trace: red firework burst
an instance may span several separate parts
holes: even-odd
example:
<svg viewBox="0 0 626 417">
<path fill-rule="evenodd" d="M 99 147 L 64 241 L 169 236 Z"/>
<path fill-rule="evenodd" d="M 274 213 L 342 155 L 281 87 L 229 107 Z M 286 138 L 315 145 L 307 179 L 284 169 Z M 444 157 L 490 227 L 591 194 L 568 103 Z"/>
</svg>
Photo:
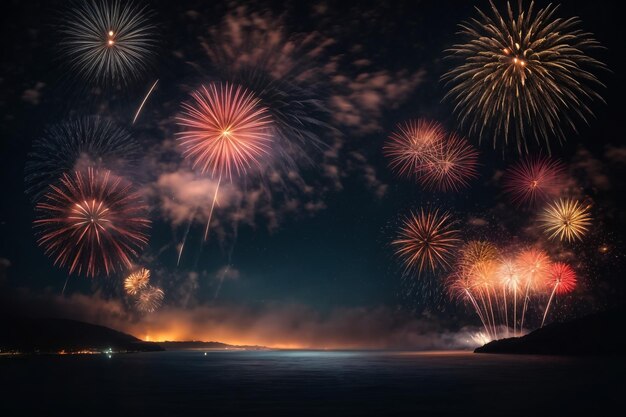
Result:
<svg viewBox="0 0 626 417">
<path fill-rule="evenodd" d="M 150 221 L 146 218 L 147 207 L 143 202 L 139 193 L 133 190 L 131 184 L 105 170 L 88 169 L 84 171 L 76 171 L 70 174 L 63 174 L 58 185 L 51 185 L 40 203 L 36 205 L 37 218 L 33 225 L 41 231 L 37 243 L 44 248 L 46 254 L 54 259 L 54 264 L 63 267 L 68 266 L 70 273 L 84 274 L 92 277 L 102 273 L 108 276 L 115 271 L 121 271 L 132 266 L 132 261 L 147 244 Z"/>
<path fill-rule="evenodd" d="M 577 281 L 576 273 L 568 264 L 560 262 L 555 262 L 550 269 L 546 281 L 547 286 L 555 291 L 558 296 L 572 292 L 576 287 Z"/>
<path fill-rule="evenodd" d="M 383 152 L 389 159 L 389 166 L 398 176 L 412 178 L 419 177 L 431 154 L 436 145 L 443 141 L 446 134 L 444 128 L 438 123 L 422 119 L 418 119 L 399 124 L 394 132 L 390 136 L 383 148 Z"/>
<path fill-rule="evenodd" d="M 252 93 L 242 87 L 230 84 L 212 83 L 192 93 L 192 102 L 183 104 L 183 114 L 177 118 L 178 125 L 186 129 L 178 134 L 178 140 L 184 156 L 192 161 L 194 169 L 198 168 L 202 173 L 210 172 L 214 176 L 233 178 L 233 174 L 240 175 L 253 165 L 259 166 L 261 158 L 268 154 L 271 141 L 270 125 L 271 121 L 267 108 L 261 106 L 258 98 Z"/>
<path fill-rule="evenodd" d="M 504 179 L 504 189 L 506 193 L 510 195 L 512 201 L 519 206 L 526 204 L 532 207 L 539 202 L 544 202 L 560 193 L 564 185 L 564 177 L 565 167 L 561 162 L 545 157 L 536 157 L 523 159 L 509 169 L 505 174 Z"/>
<path fill-rule="evenodd" d="M 446 212 L 441 213 L 437 210 L 427 211 L 422 209 L 419 213 L 412 213 L 404 219 L 398 238 L 391 243 L 397 247 L 396 254 L 404 260 L 407 269 L 417 268 L 420 273 L 425 267 L 434 270 L 438 267 L 446 267 L 450 265 L 450 259 L 452 255 L 452 251 L 460 241 L 458 237 L 458 230 L 454 229 L 451 215 Z"/>
<path fill-rule="evenodd" d="M 447 136 L 436 144 L 428 155 L 427 159 L 419 179 L 422 184 L 427 188 L 439 191 L 455 191 L 468 186 L 470 180 L 478 175 L 477 169 L 478 153 L 472 145 L 465 139 L 455 134 L 447 135 Z"/>
</svg>

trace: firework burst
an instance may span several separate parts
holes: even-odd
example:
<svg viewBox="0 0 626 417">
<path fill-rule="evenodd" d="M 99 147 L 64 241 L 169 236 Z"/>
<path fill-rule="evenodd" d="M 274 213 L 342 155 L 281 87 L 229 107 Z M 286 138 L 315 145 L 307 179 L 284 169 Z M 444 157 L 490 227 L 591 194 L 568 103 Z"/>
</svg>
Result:
<svg viewBox="0 0 626 417">
<path fill-rule="evenodd" d="M 543 327 L 552 302 L 555 295 L 564 295 L 572 292 L 576 286 L 577 280 L 575 271 L 567 264 L 560 262 L 555 262 L 552 266 L 546 280 L 546 285 L 553 290 L 552 291 L 547 303 L 544 313 L 541 326 Z"/>
<path fill-rule="evenodd" d="M 80 170 L 89 166 L 105 169 L 120 173 L 126 172 L 129 166 L 139 159 L 140 147 L 126 131 L 110 121 L 96 116 L 74 119 L 48 128 L 43 136 L 35 141 L 25 166 L 25 174 L 26 192 L 35 203 L 46 190 L 50 183 L 58 180 L 62 174 L 76 170 Z"/>
<path fill-rule="evenodd" d="M 144 289 L 148 286 L 150 279 L 150 272 L 147 268 L 142 268 L 136 271 L 135 271 L 127 276 L 124 281 L 124 288 L 127 294 L 132 296 L 136 296 Z"/>
<path fill-rule="evenodd" d="M 504 191 L 509 194 L 513 203 L 520 205 L 525 204 L 533 206 L 538 202 L 545 202 L 548 198 L 557 196 L 561 191 L 564 185 L 564 167 L 562 163 L 546 157 L 539 157 L 535 158 L 525 158 L 513 166 L 505 173 L 504 180 Z"/>
<path fill-rule="evenodd" d="M 589 229 L 591 222 L 591 216 L 589 212 L 589 206 L 585 206 L 578 201 L 570 199 L 559 199 L 546 207 L 540 217 L 540 221 L 544 230 L 550 239 L 558 239 L 570 242 L 577 240 L 582 240 L 582 238 Z"/>
<path fill-rule="evenodd" d="M 478 153 L 470 143 L 465 139 L 455 134 L 445 136 L 444 140 L 439 141 L 427 155 L 426 161 L 420 177 L 420 181 L 425 187 L 440 191 L 455 191 L 468 186 L 471 179 L 477 177 L 477 165 Z"/>
<path fill-rule="evenodd" d="M 137 309 L 145 313 L 151 313 L 159 309 L 163 301 L 165 295 L 162 289 L 151 285 L 149 285 L 141 290 L 136 300 L 136 305 Z"/>
<path fill-rule="evenodd" d="M 498 249 L 492 242 L 478 240 L 468 242 L 462 246 L 459 252 L 459 258 L 458 262 L 460 267 L 467 270 L 472 269 L 477 264 L 492 261 L 498 259 L 499 255 Z"/>
<path fill-rule="evenodd" d="M 115 271 L 122 271 L 132 266 L 132 261 L 147 244 L 150 221 L 146 218 L 147 208 L 139 194 L 133 190 L 130 184 L 115 176 L 109 171 L 90 168 L 84 171 L 76 171 L 71 174 L 63 174 L 58 184 L 50 186 L 49 190 L 36 206 L 37 219 L 33 223 L 40 233 L 38 244 L 44 248 L 45 253 L 53 258 L 55 265 L 69 268 L 70 273 L 84 274 L 91 277 L 103 273 L 108 276 Z"/>
<path fill-rule="evenodd" d="M 401 177 L 408 177 L 419 178 L 430 160 L 430 156 L 433 152 L 434 148 L 444 141 L 446 133 L 443 127 L 438 123 L 422 119 L 418 119 L 399 124 L 396 129 L 390 136 L 383 148 L 383 152 L 389 159 L 389 167 Z"/>
<path fill-rule="evenodd" d="M 460 241 L 458 237 L 458 231 L 454 227 L 454 222 L 451 215 L 447 212 L 423 210 L 413 213 L 404 219 L 398 238 L 392 242 L 396 249 L 396 254 L 404 260 L 407 269 L 416 269 L 421 273 L 425 268 L 434 271 L 437 267 L 449 267 L 453 250 Z"/>
<path fill-rule="evenodd" d="M 177 118 L 178 124 L 186 130 L 178 134 L 178 140 L 184 156 L 192 161 L 193 167 L 203 173 L 209 172 L 213 176 L 232 178 L 233 174 L 241 175 L 254 165 L 259 166 L 261 158 L 269 153 L 269 147 L 271 143 L 270 118 L 266 108 L 260 105 L 259 100 L 250 92 L 240 86 L 213 83 L 192 93 L 192 103 L 183 103 L 183 114 Z"/>
<path fill-rule="evenodd" d="M 551 134 L 561 140 L 565 138 L 560 123 L 574 127 L 575 117 L 585 121 L 592 112 L 588 105 L 591 99 L 603 100 L 594 88 L 602 85 L 591 71 L 596 68 L 605 68 L 602 63 L 589 56 L 586 52 L 601 47 L 590 34 L 578 29 L 581 21 L 577 18 L 562 19 L 554 16 L 559 6 L 550 5 L 535 12 L 533 3 L 524 11 L 521 1 L 516 13 L 507 2 L 507 13 L 503 16 L 491 1 L 492 17 L 478 9 L 479 17 L 460 25 L 462 34 L 466 39 L 466 43 L 456 44 L 448 52 L 450 58 L 459 63 L 442 77 L 451 88 L 446 97 L 452 100 L 455 105 L 454 109 L 462 124 L 469 125 L 471 135 L 475 133 L 482 139 L 491 130 L 494 148 L 498 138 L 504 138 L 505 145 L 515 139 L 519 153 L 528 149 L 526 138 L 533 138 L 538 144 L 543 139 L 548 147 Z"/>
<path fill-rule="evenodd" d="M 62 36 L 61 49 L 69 61 L 71 67 L 88 80 L 106 84 L 115 83 L 126 84 L 131 80 L 138 79 L 149 68 L 149 64 L 155 53 L 156 45 L 156 28 L 150 21 L 151 13 L 144 7 L 140 7 L 130 2 L 124 2 L 117 0 L 88 0 L 78 3 L 75 8 L 71 9 L 63 20 L 60 30 Z"/>
</svg>

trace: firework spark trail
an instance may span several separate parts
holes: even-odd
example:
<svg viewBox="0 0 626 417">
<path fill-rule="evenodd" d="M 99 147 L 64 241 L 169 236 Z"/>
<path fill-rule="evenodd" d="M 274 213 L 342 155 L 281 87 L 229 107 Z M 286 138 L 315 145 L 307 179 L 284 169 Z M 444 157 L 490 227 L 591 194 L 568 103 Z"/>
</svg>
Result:
<svg viewBox="0 0 626 417">
<path fill-rule="evenodd" d="M 190 216 L 185 232 L 178 251 L 177 264 L 177 266 L 179 266 L 182 255 L 191 226 L 198 210 L 197 206 Z"/>
<path fill-rule="evenodd" d="M 147 207 L 143 202 L 140 194 L 134 191 L 131 184 L 113 175 L 107 170 L 102 171 L 90 168 L 83 172 L 78 170 L 71 174 L 63 174 L 58 185 L 52 185 L 41 201 L 36 206 L 37 218 L 34 222 L 34 227 L 41 231 L 37 243 L 44 248 L 45 253 L 53 258 L 55 265 L 68 266 L 70 274 L 75 272 L 92 277 L 104 272 L 105 275 L 131 267 L 132 261 L 147 244 L 150 221 L 146 218 Z"/>
<path fill-rule="evenodd" d="M 527 138 L 532 138 L 539 144 L 543 138 L 549 150 L 551 133 L 561 141 L 566 137 L 560 122 L 575 129 L 575 117 L 586 123 L 592 111 L 588 104 L 594 99 L 604 101 L 593 87 L 604 86 L 590 70 L 605 67 L 603 63 L 587 55 L 588 51 L 601 48 L 591 34 L 578 29 L 581 21 L 577 18 L 564 19 L 555 17 L 558 6 L 550 5 L 534 13 L 534 2 L 527 10 L 523 10 L 521 1 L 516 13 L 507 2 L 507 13 L 503 16 L 490 0 L 492 17 L 477 9 L 479 17 L 460 25 L 464 43 L 457 44 L 447 51 L 449 58 L 458 64 L 442 77 L 450 88 L 445 97 L 454 103 L 454 110 L 462 125 L 469 125 L 470 134 L 477 133 L 480 139 L 492 131 L 494 148 L 498 139 L 503 137 L 505 146 L 514 138 L 520 153 L 528 150 Z"/>
<path fill-rule="evenodd" d="M 199 170 L 201 174 L 208 173 L 219 178 L 209 212 L 203 240 L 207 240 L 211 221 L 221 183 L 224 177 L 232 181 L 234 175 L 245 175 L 252 166 L 261 167 L 261 159 L 269 154 L 269 147 L 272 142 L 271 129 L 272 124 L 267 109 L 260 105 L 260 100 L 252 93 L 240 86 L 213 83 L 192 93 L 192 103 L 183 103 L 183 113 L 177 119 L 179 125 L 186 129 L 178 134 L 178 141 L 184 157 L 192 160 L 192 167 Z"/>
<path fill-rule="evenodd" d="M 529 249 L 520 253 L 517 260 L 520 270 L 526 282 L 524 296 L 524 301 L 522 309 L 522 314 L 520 324 L 520 331 L 523 331 L 523 326 L 525 318 L 525 314 L 530 300 L 530 290 L 540 282 L 544 281 L 551 265 L 551 261 L 549 257 L 544 251 L 536 249 Z"/>
<path fill-rule="evenodd" d="M 567 294 L 574 290 L 577 281 L 576 274 L 570 266 L 561 262 L 557 262 L 552 265 L 549 277 L 548 278 L 548 284 L 553 286 L 550 296 L 545 309 L 541 325 L 543 327 L 552 302 L 556 294 Z"/>
<path fill-rule="evenodd" d="M 222 179 L 221 174 L 218 180 L 216 188 L 211 205 L 207 222 L 204 233 L 204 241 L 207 241 L 210 225 L 210 224 L 215 206 L 217 200 L 219 188 Z"/>
<path fill-rule="evenodd" d="M 159 80 L 158 78 L 153 84 L 144 98 L 141 103 L 135 114 L 135 115 L 132 121 L 132 124 L 135 124 L 136 121 L 139 116 L 139 115 L 145 104 L 152 92 L 155 88 Z"/>
</svg>

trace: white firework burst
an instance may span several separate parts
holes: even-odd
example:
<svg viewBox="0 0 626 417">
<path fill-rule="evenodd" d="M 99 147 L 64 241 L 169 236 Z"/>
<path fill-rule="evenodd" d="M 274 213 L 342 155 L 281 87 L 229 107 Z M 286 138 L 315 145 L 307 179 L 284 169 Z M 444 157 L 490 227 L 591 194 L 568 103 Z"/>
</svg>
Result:
<svg viewBox="0 0 626 417">
<path fill-rule="evenodd" d="M 149 67 L 156 50 L 156 28 L 150 21 L 151 13 L 144 7 L 137 6 L 132 1 L 124 2 L 117 0 L 90 0 L 79 3 L 73 8 L 69 10 L 60 29 L 63 38 L 60 46 L 71 67 L 86 79 L 104 84 L 126 84 L 131 80 L 139 78 Z"/>
</svg>

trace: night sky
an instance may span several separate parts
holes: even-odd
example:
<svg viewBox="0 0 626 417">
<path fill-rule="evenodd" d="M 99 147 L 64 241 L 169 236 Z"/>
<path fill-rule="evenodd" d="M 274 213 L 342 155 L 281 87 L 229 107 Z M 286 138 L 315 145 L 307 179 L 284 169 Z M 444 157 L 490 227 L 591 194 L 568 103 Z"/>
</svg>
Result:
<svg viewBox="0 0 626 417">
<path fill-rule="evenodd" d="M 480 324 L 472 312 L 450 301 L 437 286 L 423 283 L 438 280 L 430 274 L 406 274 L 391 245 L 403 214 L 420 207 L 439 207 L 451 211 L 459 220 L 463 239 L 484 238 L 503 244 L 538 240 L 531 226 L 534 212 L 514 208 L 502 193 L 501 172 L 520 158 L 516 149 L 468 138 L 479 151 L 479 176 L 460 192 L 428 192 L 413 181 L 395 177 L 381 148 L 398 122 L 419 117 L 437 120 L 449 130 L 468 135 L 453 114 L 441 77 L 451 66 L 443 51 L 457 41 L 458 23 L 475 16 L 474 5 L 487 10 L 488 1 L 446 3 L 431 1 L 351 5 L 347 2 L 211 2 L 186 0 L 146 2 L 157 30 L 157 48 L 148 68 L 124 86 L 98 85 L 72 72 L 59 52 L 59 29 L 67 15 L 67 2 L 10 1 L 2 6 L 3 57 L 0 74 L 1 159 L 2 197 L 0 207 L 0 287 L 11 312 L 43 316 L 61 316 L 105 324 L 144 338 L 204 339 L 283 346 L 444 346 L 457 343 L 446 335 Z M 73 117 L 100 115 L 127 130 L 141 146 L 143 156 L 126 171 L 150 203 L 150 242 L 136 264 L 152 270 L 152 280 L 166 292 L 162 308 L 153 314 L 139 314 L 122 290 L 123 273 L 94 278 L 72 275 L 62 296 L 68 269 L 55 267 L 35 241 L 33 204 L 25 192 L 24 169 L 33 141 L 44 136 L 46 127 Z M 274 36 L 247 39 L 246 49 L 262 48 L 271 37 L 281 45 L 304 45 L 304 52 L 319 47 L 314 59 L 285 48 L 272 53 L 305 62 L 307 93 L 319 101 L 318 125 L 311 129 L 320 141 L 304 143 L 298 160 L 277 169 L 288 185 L 280 187 L 260 175 L 236 185 L 246 198 L 260 191 L 259 203 L 236 212 L 231 205 L 217 206 L 207 242 L 202 242 L 209 191 L 187 200 L 185 190 L 210 185 L 195 176 L 175 148 L 176 116 L 192 90 L 211 81 L 227 81 L 231 71 L 210 59 L 205 48 L 228 47 L 241 27 Z M 576 16 L 606 49 L 591 53 L 611 70 L 595 72 L 606 88 L 597 89 L 607 103 L 591 102 L 596 119 L 577 124 L 578 134 L 566 129 L 566 143 L 552 142 L 551 155 L 564 162 L 582 197 L 593 201 L 593 229 L 583 242 L 569 247 L 583 285 L 560 303 L 556 317 L 568 317 L 620 305 L 624 300 L 622 240 L 626 219 L 618 204 L 626 160 L 623 138 L 623 108 L 618 90 L 623 69 L 617 5 L 612 2 L 567 1 L 557 12 L 560 17 Z M 188 217 L 198 204 L 202 207 L 189 230 L 179 266 L 176 251 L 189 225 Z M 159 82 L 134 125 L 131 120 L 146 92 L 157 78 Z M 547 154 L 547 149 L 532 145 L 530 154 Z"/>
</svg>

